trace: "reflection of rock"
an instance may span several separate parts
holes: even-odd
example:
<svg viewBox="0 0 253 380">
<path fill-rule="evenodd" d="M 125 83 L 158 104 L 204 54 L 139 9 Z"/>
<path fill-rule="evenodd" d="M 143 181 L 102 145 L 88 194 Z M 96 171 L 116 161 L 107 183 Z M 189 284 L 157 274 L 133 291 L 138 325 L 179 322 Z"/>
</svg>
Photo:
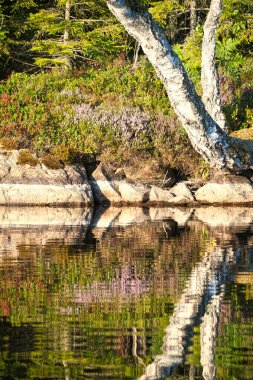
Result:
<svg viewBox="0 0 253 380">
<path fill-rule="evenodd" d="M 106 229 L 112 226 L 114 220 L 117 220 L 118 217 L 121 212 L 121 208 L 113 207 L 106 208 L 100 207 L 96 207 L 98 208 L 95 208 L 91 224 L 92 229 L 93 228 L 99 228 Z"/>
<path fill-rule="evenodd" d="M 23 255 L 27 263 L 30 262 L 32 257 L 46 250 L 47 251 L 53 249 L 75 244 L 82 241 L 85 235 L 86 229 L 88 227 L 72 226 L 74 227 L 66 226 L 38 226 L 35 228 L 19 228 L 15 229 L 13 228 L 6 233 L 6 229 L 0 230 L 0 259 L 2 260 L 6 257 L 19 257 Z"/>
<path fill-rule="evenodd" d="M 149 211 L 150 217 L 152 221 L 168 219 L 172 219 L 177 222 L 179 226 L 184 226 L 191 217 L 192 215 L 194 210 L 189 208 L 181 208 L 171 207 L 169 208 L 165 207 L 163 208 L 153 207 L 149 209 Z"/>
<path fill-rule="evenodd" d="M 84 167 L 77 166 L 66 166 L 57 170 L 49 169 L 40 162 L 36 158 L 29 154 L 33 161 L 34 166 L 27 164 L 17 165 L 20 153 L 17 151 L 0 152 L 0 204 L 5 205 L 85 205 L 93 204 L 93 197 L 90 185 L 89 185 Z"/>
<path fill-rule="evenodd" d="M 157 221 L 161 220 L 172 219 L 177 222 L 179 226 L 184 226 L 190 218 L 193 212 L 193 209 L 185 208 L 166 208 L 168 207 L 161 208 L 153 207 L 149 208 L 141 207 L 110 207 L 106 209 L 99 209 L 95 210 L 94 216 L 92 222 L 92 227 L 105 228 L 112 226 L 124 225 L 137 224 L 143 223 L 149 221 Z"/>
<path fill-rule="evenodd" d="M 201 207 L 195 209 L 195 215 L 198 219 L 212 227 L 224 226 L 228 227 L 237 226 L 244 226 L 253 222 L 253 208 L 239 207 L 218 207 L 210 206 L 208 207 Z"/>
<path fill-rule="evenodd" d="M 92 215 L 92 210 L 86 210 L 78 208 L 63 208 L 29 207 L 24 208 L 20 207 L 16 208 L 12 207 L 0 207 L 0 255 L 7 254 L 16 257 L 23 252 L 23 247 L 29 247 L 30 252 L 36 252 L 46 245 L 50 243 L 67 245 L 72 243 L 81 236 L 83 236 L 84 227 L 88 227 L 91 221 Z"/>
<path fill-rule="evenodd" d="M 115 220 L 114 225 L 126 225 L 131 224 L 142 223 L 146 222 L 150 220 L 149 211 L 147 208 L 135 207 L 126 207 L 122 208 L 118 218 L 119 219 Z"/>
<path fill-rule="evenodd" d="M 21 227 L 32 226 L 32 227 L 45 225 L 46 226 L 68 226 L 89 225 L 91 221 L 92 215 L 92 209 L 72 208 L 61 208 L 39 207 L 0 207 L 0 228 L 13 227 L 11 226 Z"/>
</svg>

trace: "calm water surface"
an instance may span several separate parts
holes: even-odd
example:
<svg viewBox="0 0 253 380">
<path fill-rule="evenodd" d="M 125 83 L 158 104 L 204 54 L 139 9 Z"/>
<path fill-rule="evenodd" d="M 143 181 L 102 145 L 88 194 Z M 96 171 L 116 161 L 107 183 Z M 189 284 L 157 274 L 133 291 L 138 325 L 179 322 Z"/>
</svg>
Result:
<svg viewBox="0 0 253 380">
<path fill-rule="evenodd" d="M 253 379 L 253 208 L 211 208 L 195 209 L 139 209 L 135 208 L 99 210 L 19 208 L 12 209 L 0 208 L 0 379 L 143 379 Z"/>
</svg>

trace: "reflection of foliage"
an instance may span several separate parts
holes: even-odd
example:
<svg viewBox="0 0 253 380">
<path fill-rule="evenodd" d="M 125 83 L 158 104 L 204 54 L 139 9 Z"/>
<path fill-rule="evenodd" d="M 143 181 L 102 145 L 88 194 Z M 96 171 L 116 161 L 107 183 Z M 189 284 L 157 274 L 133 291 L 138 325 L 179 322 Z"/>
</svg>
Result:
<svg viewBox="0 0 253 380">
<path fill-rule="evenodd" d="M 0 341 L 5 342 L 2 346 L 2 359 L 0 363 L 0 375 L 7 373 L 11 376 L 16 376 L 21 367 L 24 378 L 53 377 L 61 378 L 69 371 L 71 379 L 81 377 L 85 371 L 103 371 L 103 376 L 112 376 L 117 379 L 138 377 L 142 372 L 142 368 L 132 353 L 133 339 L 137 339 L 137 354 L 144 364 L 150 362 L 153 356 L 160 352 L 165 327 L 173 310 L 173 304 L 184 285 L 191 267 L 198 259 L 199 246 L 203 246 L 210 240 L 205 237 L 199 243 L 201 228 L 196 227 L 192 233 L 197 239 L 189 239 L 190 231 L 181 229 L 177 236 L 169 238 L 165 234 L 162 224 L 156 224 L 112 229 L 107 231 L 93 230 L 93 235 L 84 240 L 84 231 L 76 231 L 73 238 L 65 243 L 63 238 L 46 243 L 41 246 L 23 244 L 21 240 L 18 249 L 19 254 L 14 277 L 12 264 L 7 260 L 1 262 L 6 270 L 0 272 L 1 282 L 0 303 L 2 316 L 0 320 Z M 22 354 L 17 347 L 17 343 L 22 345 Z M 22 232 L 15 238 L 22 239 Z"/>
</svg>

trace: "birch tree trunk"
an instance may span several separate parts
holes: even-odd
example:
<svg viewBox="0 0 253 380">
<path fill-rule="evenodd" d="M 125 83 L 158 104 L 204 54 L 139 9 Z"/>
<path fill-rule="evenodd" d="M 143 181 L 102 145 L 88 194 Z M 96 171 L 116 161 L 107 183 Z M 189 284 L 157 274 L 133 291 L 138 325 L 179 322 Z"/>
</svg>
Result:
<svg viewBox="0 0 253 380">
<path fill-rule="evenodd" d="M 197 15 L 196 4 L 196 0 L 190 0 L 190 34 L 193 35 L 194 35 L 196 31 L 197 21 Z"/>
<path fill-rule="evenodd" d="M 216 56 L 216 50 L 215 35 L 219 19 L 222 9 L 222 0 L 211 1 L 210 9 L 204 26 L 204 33 L 202 45 L 202 55 L 201 78 L 203 93 L 202 99 L 205 105 L 206 109 L 222 129 L 226 130 L 226 120 L 221 108 L 221 100 L 219 88 L 219 80 L 216 66 L 215 62 Z"/>
<path fill-rule="evenodd" d="M 140 43 L 144 52 L 154 67 L 158 75 L 164 84 L 171 104 L 179 118 L 188 135 L 193 146 L 203 157 L 206 161 L 216 168 L 228 171 L 239 172 L 253 167 L 253 143 L 229 137 L 225 131 L 219 126 L 212 116 L 206 109 L 203 102 L 197 94 L 180 60 L 171 47 L 165 35 L 162 30 L 147 11 L 139 9 L 138 2 L 136 6 L 128 5 L 137 3 L 130 0 L 106 0 L 110 10 L 123 25 L 128 32 Z M 221 0 L 212 0 L 211 8 L 215 4 Z M 210 23 L 213 22 L 210 15 Z"/>
<path fill-rule="evenodd" d="M 67 22 L 67 24 L 70 20 L 70 0 L 67 0 L 65 6 L 65 22 Z M 69 39 L 69 36 L 68 27 L 66 24 L 63 38 L 64 43 L 67 43 Z"/>
</svg>

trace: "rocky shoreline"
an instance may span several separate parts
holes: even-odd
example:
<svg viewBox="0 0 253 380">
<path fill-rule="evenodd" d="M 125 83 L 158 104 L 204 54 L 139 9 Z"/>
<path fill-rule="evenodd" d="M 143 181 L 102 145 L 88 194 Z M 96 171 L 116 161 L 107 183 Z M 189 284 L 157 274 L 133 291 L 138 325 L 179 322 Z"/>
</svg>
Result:
<svg viewBox="0 0 253 380">
<path fill-rule="evenodd" d="M 0 205 L 5 206 L 63 206 L 74 207 L 100 205 L 127 206 L 184 206 L 197 207 L 203 205 L 218 205 L 253 204 L 253 181 L 249 178 L 227 174 L 219 174 L 204 185 L 199 185 L 193 181 L 182 181 L 169 188 L 158 187 L 149 180 L 147 184 L 134 181 L 126 176 L 123 169 L 114 172 L 101 162 L 88 178 L 85 168 L 81 165 L 66 165 L 59 168 L 49 168 L 34 155 L 30 155 L 30 161 L 19 163 L 20 150 L 2 150 L 0 154 Z"/>
</svg>

